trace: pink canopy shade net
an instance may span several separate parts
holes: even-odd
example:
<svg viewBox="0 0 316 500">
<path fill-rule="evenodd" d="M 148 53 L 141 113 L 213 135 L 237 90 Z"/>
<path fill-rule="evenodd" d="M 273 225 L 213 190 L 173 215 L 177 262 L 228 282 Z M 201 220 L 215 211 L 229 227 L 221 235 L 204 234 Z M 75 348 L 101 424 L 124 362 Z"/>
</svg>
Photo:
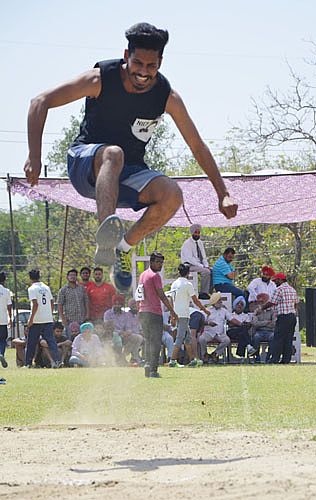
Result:
<svg viewBox="0 0 316 500">
<path fill-rule="evenodd" d="M 225 176 L 225 183 L 229 192 L 239 205 L 238 214 L 235 218 L 228 220 L 219 212 L 217 196 L 209 180 L 205 177 L 179 177 L 175 178 L 184 195 L 184 204 L 168 222 L 167 226 L 188 226 L 194 223 L 198 223 L 206 227 L 229 227 L 262 223 L 273 224 L 299 222 L 316 219 L 316 172 L 274 175 L 239 175 Z M 79 195 L 72 186 L 69 180 L 64 178 L 56 179 L 48 178 L 40 179 L 38 186 L 30 187 L 26 180 L 21 178 L 11 178 L 11 192 L 26 196 L 33 200 L 47 201 L 69 206 L 87 211 L 96 212 L 96 205 L 95 201 Z M 135 212 L 130 209 L 118 209 L 117 212 L 123 220 L 136 221 L 142 212 Z"/>
</svg>

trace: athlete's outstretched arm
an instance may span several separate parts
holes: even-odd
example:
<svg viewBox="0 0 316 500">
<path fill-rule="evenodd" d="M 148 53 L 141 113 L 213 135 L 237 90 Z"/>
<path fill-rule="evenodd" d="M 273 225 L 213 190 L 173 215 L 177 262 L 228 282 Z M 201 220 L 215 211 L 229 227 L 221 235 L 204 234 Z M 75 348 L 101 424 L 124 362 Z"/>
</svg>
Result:
<svg viewBox="0 0 316 500">
<path fill-rule="evenodd" d="M 166 104 L 166 112 L 171 116 L 184 139 L 190 148 L 195 159 L 207 175 L 213 185 L 219 200 L 219 209 L 228 219 L 234 217 L 237 212 L 238 205 L 231 201 L 227 189 L 213 157 L 209 149 L 200 136 L 179 94 L 172 89 Z"/>
<path fill-rule="evenodd" d="M 42 139 L 43 131 L 49 109 L 61 106 L 87 96 L 93 97 L 97 97 L 101 90 L 101 85 L 100 70 L 97 67 L 83 74 L 72 80 L 45 92 L 32 99 L 29 110 L 28 117 L 28 133 L 29 155 L 24 167 L 26 177 L 31 186 L 37 184 L 41 169 L 41 161 Z"/>
</svg>

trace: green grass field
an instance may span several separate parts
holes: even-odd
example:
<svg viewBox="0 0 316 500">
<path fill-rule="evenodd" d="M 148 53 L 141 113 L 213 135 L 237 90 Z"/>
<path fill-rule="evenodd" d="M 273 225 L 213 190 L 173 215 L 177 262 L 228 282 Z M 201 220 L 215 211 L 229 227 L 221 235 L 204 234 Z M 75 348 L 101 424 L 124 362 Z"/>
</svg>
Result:
<svg viewBox="0 0 316 500">
<path fill-rule="evenodd" d="M 315 428 L 316 424 L 316 349 L 305 348 L 303 352 L 303 364 L 290 366 L 238 365 L 213 366 L 193 369 L 179 369 L 161 368 L 162 379 L 145 379 L 141 368 L 51 369 L 28 370 L 15 368 L 15 350 L 7 350 L 9 368 L 0 370 L 0 376 L 6 378 L 8 384 L 0 386 L 1 409 L 0 426 L 11 426 L 47 424 L 67 424 L 154 425 L 206 425 L 214 429 L 254 430 L 301 429 Z"/>
</svg>

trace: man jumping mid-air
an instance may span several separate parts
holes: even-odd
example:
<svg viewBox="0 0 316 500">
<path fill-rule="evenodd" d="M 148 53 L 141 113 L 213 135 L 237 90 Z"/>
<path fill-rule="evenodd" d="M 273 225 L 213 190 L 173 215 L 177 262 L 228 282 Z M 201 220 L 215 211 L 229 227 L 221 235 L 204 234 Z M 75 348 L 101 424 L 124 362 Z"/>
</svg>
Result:
<svg viewBox="0 0 316 500">
<path fill-rule="evenodd" d="M 121 291 L 127 291 L 131 283 L 128 251 L 146 236 L 162 227 L 176 212 L 182 203 L 182 192 L 174 180 L 149 168 L 144 162 L 145 148 L 164 111 L 171 116 L 198 163 L 207 175 L 218 195 L 219 209 L 227 218 L 235 217 L 238 207 L 231 199 L 209 149 L 201 138 L 179 94 L 171 88 L 167 79 L 158 71 L 161 65 L 163 51 L 168 39 L 168 32 L 146 23 L 139 23 L 127 30 L 128 49 L 124 50 L 124 59 L 109 60 L 98 62 L 93 69 L 51 90 L 44 92 L 32 100 L 28 116 L 29 155 L 24 167 L 26 178 L 32 186 L 36 185 L 41 171 L 41 146 L 43 130 L 48 110 L 86 97 L 85 114 L 80 127 L 80 132 L 68 152 L 68 173 L 73 186 L 82 196 L 95 199 L 100 225 L 96 234 L 96 250 L 95 261 L 97 265 L 111 265 L 114 284 Z M 122 223 L 115 213 L 117 207 L 129 207 L 135 210 L 147 209 L 137 222 L 124 234 Z"/>
</svg>

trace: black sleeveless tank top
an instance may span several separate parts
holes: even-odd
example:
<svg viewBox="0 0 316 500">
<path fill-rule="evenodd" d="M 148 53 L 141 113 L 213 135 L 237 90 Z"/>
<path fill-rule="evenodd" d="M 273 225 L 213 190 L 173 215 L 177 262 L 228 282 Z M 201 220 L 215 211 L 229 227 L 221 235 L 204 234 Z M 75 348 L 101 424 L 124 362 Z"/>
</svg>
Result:
<svg viewBox="0 0 316 500">
<path fill-rule="evenodd" d="M 166 103 L 171 90 L 169 81 L 158 71 L 156 84 L 148 92 L 140 93 L 127 93 L 123 85 L 120 74 L 120 67 L 124 61 L 119 59 L 98 62 L 95 66 L 100 68 L 101 74 L 102 89 L 98 98 L 86 98 L 85 113 L 83 120 L 80 126 L 80 132 L 73 145 L 96 143 L 102 143 L 120 146 L 124 152 L 126 164 L 144 164 L 145 147 L 165 110 Z"/>
</svg>

